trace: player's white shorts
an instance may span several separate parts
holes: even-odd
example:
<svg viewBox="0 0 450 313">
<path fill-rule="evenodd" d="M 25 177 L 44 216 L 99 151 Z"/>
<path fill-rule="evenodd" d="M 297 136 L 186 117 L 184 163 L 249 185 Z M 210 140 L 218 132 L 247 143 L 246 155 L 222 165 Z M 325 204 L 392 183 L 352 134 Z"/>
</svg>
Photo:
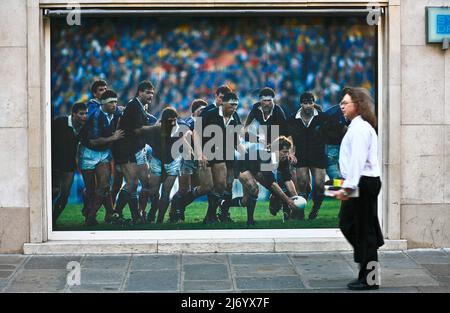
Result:
<svg viewBox="0 0 450 313">
<path fill-rule="evenodd" d="M 150 161 L 152 157 L 152 154 L 153 150 L 151 146 L 147 144 L 146 144 L 144 149 L 145 149 L 146 154 L 147 162 L 151 162 Z"/>
<path fill-rule="evenodd" d="M 112 158 L 112 154 L 110 148 L 102 151 L 98 151 L 90 149 L 84 146 L 80 145 L 79 158 L 79 165 L 81 170 L 94 170 L 96 166 L 100 163 L 107 163 L 111 162 Z"/>
<path fill-rule="evenodd" d="M 145 147 L 142 149 L 135 153 L 136 163 L 138 165 L 146 165 L 147 163 L 147 158 L 146 149 Z"/>
<path fill-rule="evenodd" d="M 180 171 L 181 161 L 182 160 L 181 155 L 179 158 L 175 159 L 170 163 L 166 164 L 164 164 L 164 168 L 167 175 L 172 176 L 178 176 Z M 162 164 L 160 160 L 154 156 L 153 155 L 150 161 L 150 170 L 153 175 L 157 176 L 161 176 L 162 174 Z"/>
</svg>

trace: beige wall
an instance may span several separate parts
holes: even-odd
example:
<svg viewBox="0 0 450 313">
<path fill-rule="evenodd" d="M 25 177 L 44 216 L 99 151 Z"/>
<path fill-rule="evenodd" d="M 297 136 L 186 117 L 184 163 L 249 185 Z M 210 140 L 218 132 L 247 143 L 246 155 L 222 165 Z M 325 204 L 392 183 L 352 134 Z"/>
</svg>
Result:
<svg viewBox="0 0 450 313">
<path fill-rule="evenodd" d="M 413 247 L 450 247 L 450 189 L 449 185 L 450 173 L 450 51 L 444 52 L 439 45 L 427 45 L 425 34 L 425 6 L 433 6 L 450 5 L 450 0 L 401 0 L 401 47 L 402 65 L 401 70 L 402 80 L 401 105 L 402 109 L 401 170 L 402 183 L 401 194 L 401 236 L 408 239 L 408 246 Z"/>
<path fill-rule="evenodd" d="M 0 109 L 2 113 L 0 119 L 0 252 L 17 252 L 21 251 L 23 243 L 29 240 L 29 223 L 28 148 L 28 137 L 27 130 L 28 126 L 27 75 L 27 0 L 1 0 L 0 5 L 0 18 L 2 22 L 0 27 Z"/>
<path fill-rule="evenodd" d="M 384 32 L 386 38 L 383 61 L 383 125 L 384 215 L 385 233 L 389 239 L 407 239 L 409 247 L 450 247 L 450 185 L 446 183 L 450 168 L 450 51 L 445 53 L 438 46 L 425 45 L 425 5 L 449 5 L 449 0 L 389 0 Z M 0 177 L 0 253 L 21 252 L 23 243 L 28 242 L 38 243 L 46 240 L 45 206 L 48 200 L 44 197 L 46 180 L 44 165 L 45 138 L 45 86 L 42 21 L 38 6 L 54 3 L 64 6 L 68 1 L 56 0 L 0 0 L 0 7 L 0 86 Z M 272 1 L 272 2 L 291 6 L 324 5 L 332 3 L 340 5 L 357 4 L 363 1 L 302 0 L 294 1 Z M 199 5 L 217 5 L 217 1 L 171 1 L 171 5 L 190 2 L 195 2 Z M 249 2 L 235 0 L 229 2 L 248 6 Z M 144 2 L 128 0 L 109 2 L 123 3 Z M 91 1 L 79 0 L 85 4 Z M 97 0 L 96 3 L 109 1 Z M 387 0 L 378 1 L 385 4 Z"/>
</svg>

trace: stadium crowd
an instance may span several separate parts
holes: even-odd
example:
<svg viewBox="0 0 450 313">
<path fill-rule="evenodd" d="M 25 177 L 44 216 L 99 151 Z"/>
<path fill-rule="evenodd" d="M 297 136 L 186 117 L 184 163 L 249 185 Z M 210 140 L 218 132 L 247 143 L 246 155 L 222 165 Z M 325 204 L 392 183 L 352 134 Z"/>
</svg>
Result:
<svg viewBox="0 0 450 313">
<path fill-rule="evenodd" d="M 353 85 L 362 86 L 374 94 L 375 84 L 376 41 L 375 28 L 351 19 L 327 18 L 283 18 L 279 17 L 249 18 L 187 18 L 138 19 L 134 18 L 84 19 L 81 26 L 67 26 L 64 20 L 56 21 L 52 29 L 52 117 L 64 115 L 70 112 L 70 105 L 77 101 L 87 101 L 90 97 L 89 86 L 94 79 L 104 79 L 110 82 L 112 89 L 120 91 L 119 102 L 125 104 L 133 97 L 137 85 L 140 81 L 148 79 L 155 83 L 156 93 L 152 113 L 156 115 L 169 105 L 177 109 L 181 116 L 187 116 L 191 99 L 200 98 L 211 101 L 215 86 L 226 84 L 239 91 L 241 103 L 237 114 L 245 116 L 257 98 L 260 86 L 269 86 L 277 91 L 276 101 L 288 115 L 298 110 L 298 96 L 304 91 L 310 90 L 317 96 L 318 102 L 325 110 L 339 102 L 339 92 L 344 86 Z"/>
</svg>

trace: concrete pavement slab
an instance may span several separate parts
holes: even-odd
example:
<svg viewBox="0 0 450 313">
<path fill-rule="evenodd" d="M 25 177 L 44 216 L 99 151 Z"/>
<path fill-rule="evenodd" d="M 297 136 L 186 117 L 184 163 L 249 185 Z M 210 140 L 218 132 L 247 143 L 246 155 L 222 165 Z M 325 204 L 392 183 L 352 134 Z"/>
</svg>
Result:
<svg viewBox="0 0 450 313">
<path fill-rule="evenodd" d="M 8 280 L 4 279 L 6 280 L 0 280 L 0 292 L 3 292 L 3 289 L 7 286 L 8 282 Z"/>
<path fill-rule="evenodd" d="M 347 261 L 345 259 L 342 255 L 338 253 L 326 254 L 294 254 L 289 256 L 295 266 L 306 267 L 310 266 L 313 267 L 321 267 L 328 268 L 336 265 L 340 265 L 348 267 Z"/>
<path fill-rule="evenodd" d="M 407 269 L 397 268 L 398 269 L 381 268 L 381 284 L 385 286 L 394 287 L 420 286 L 438 286 L 439 282 L 432 277 L 425 269 L 419 269 L 415 268 L 411 269 Z"/>
<path fill-rule="evenodd" d="M 223 264 L 187 264 L 183 266 L 184 278 L 186 280 L 225 280 L 229 279 L 228 266 Z"/>
<path fill-rule="evenodd" d="M 17 265 L 19 264 L 27 258 L 26 256 L 20 255 L 0 255 L 0 265 L 6 264 L 13 265 Z"/>
<path fill-rule="evenodd" d="M 327 288 L 307 289 L 301 292 L 305 293 L 350 293 L 354 294 L 365 293 L 417 293 L 418 289 L 414 287 L 387 287 L 381 286 L 378 290 L 360 291 L 356 291 L 350 290 L 345 287 L 333 288 Z"/>
<path fill-rule="evenodd" d="M 287 254 L 230 254 L 229 256 L 231 265 L 259 264 L 280 265 L 284 265 L 286 266 L 290 264 Z"/>
<path fill-rule="evenodd" d="M 297 289 L 293 288 L 295 289 L 277 289 L 259 290 L 240 290 L 236 292 L 239 293 L 253 293 L 257 292 L 258 294 L 273 293 L 282 293 L 284 294 L 293 293 L 297 294 L 306 292 L 308 290 L 306 289 Z"/>
<path fill-rule="evenodd" d="M 378 254 L 380 266 L 383 269 L 393 269 L 402 268 L 406 269 L 411 268 L 422 268 L 422 266 L 410 258 L 409 256 L 402 252 L 393 252 L 387 251 L 385 252 L 379 252 Z M 353 253 L 342 253 L 343 256 L 354 271 L 358 272 L 358 264 L 354 262 L 353 257 Z"/>
<path fill-rule="evenodd" d="M 419 264 L 449 264 L 450 266 L 450 255 L 449 255 L 442 250 L 410 250 L 406 252 L 406 253 Z"/>
<path fill-rule="evenodd" d="M 228 293 L 255 292 L 353 292 L 346 289 L 346 284 L 355 277 L 357 269 L 351 252 L 333 252 L 329 253 L 298 253 L 294 254 L 278 253 L 274 254 L 254 253 L 169 255 L 165 254 L 153 255 L 52 255 L 27 257 L 15 255 L 0 255 L 0 292 L 163 292 L 224 292 Z M 412 250 L 405 252 L 397 252 L 384 251 L 379 253 L 381 268 L 381 290 L 370 292 L 450 292 L 450 271 L 449 254 L 443 249 L 438 250 Z M 78 261 L 81 265 L 81 286 L 66 286 L 67 263 L 71 261 Z"/>
<path fill-rule="evenodd" d="M 81 268 L 81 283 L 86 285 L 103 284 L 118 284 L 120 285 L 123 281 L 125 277 L 126 273 L 125 269 L 121 270 L 117 270 L 105 269 L 106 270 L 98 269 L 85 269 Z"/>
<path fill-rule="evenodd" d="M 11 282 L 7 287 L 5 291 L 8 292 L 30 292 L 34 293 L 43 292 L 60 292 L 64 291 L 66 283 L 67 271 L 55 270 L 50 270 L 34 269 L 32 270 L 22 270 L 17 273 L 13 278 Z"/>
<path fill-rule="evenodd" d="M 15 271 L 10 271 L 0 270 L 0 280 L 2 280 L 9 279 L 12 275 L 14 272 Z"/>
<path fill-rule="evenodd" d="M 417 287 L 418 291 L 424 293 L 450 293 L 450 286 L 444 287 L 428 287 L 424 286 L 426 287 Z"/>
<path fill-rule="evenodd" d="M 131 271 L 146 270 L 146 271 L 157 270 L 175 270 L 179 268 L 180 259 L 180 255 L 133 255 L 131 259 Z"/>
<path fill-rule="evenodd" d="M 313 271 L 311 272 L 305 273 L 301 273 L 300 276 L 304 281 L 313 281 L 325 280 L 323 281 L 330 280 L 345 280 L 349 281 L 357 277 L 357 273 L 352 272 L 348 271 L 324 272 L 319 272 Z"/>
<path fill-rule="evenodd" d="M 232 270 L 233 276 L 238 277 L 257 277 L 264 276 L 262 277 L 269 276 L 293 276 L 297 275 L 295 269 L 291 266 L 283 266 L 261 265 L 240 265 L 238 266 L 232 266 Z"/>
<path fill-rule="evenodd" d="M 345 262 L 323 262 L 319 262 L 297 263 L 295 265 L 296 270 L 302 275 L 308 276 L 327 277 L 331 278 L 334 277 L 345 277 L 349 276 L 351 277 L 355 275 L 355 271 Z"/>
<path fill-rule="evenodd" d="M 440 286 L 449 287 L 450 285 L 450 276 L 434 276 L 435 279 L 439 282 Z"/>
<path fill-rule="evenodd" d="M 179 291 L 179 272 L 175 270 L 159 270 L 157 271 L 131 271 L 125 285 L 125 291 L 130 292 L 174 292 Z"/>
<path fill-rule="evenodd" d="M 426 286 L 439 286 L 439 282 L 427 275 L 428 276 L 392 276 L 384 274 L 381 274 L 381 285 L 388 287 L 403 287 Z"/>
<path fill-rule="evenodd" d="M 394 277 L 401 276 L 406 276 L 404 277 L 411 276 L 428 276 L 430 277 L 429 273 L 423 268 L 414 268 L 410 269 L 398 268 L 395 269 L 391 268 L 381 268 L 381 275 L 384 276 Z"/>
<path fill-rule="evenodd" d="M 355 276 L 355 271 L 341 255 L 334 254 L 329 256 L 323 255 L 315 255 L 307 256 L 291 255 L 290 257 L 296 269 L 301 275 L 309 278 L 310 279 L 342 279 Z"/>
<path fill-rule="evenodd" d="M 405 267 L 417 268 L 421 266 L 416 262 L 412 260 L 410 256 L 403 252 L 387 251 L 383 251 L 378 253 L 378 255 L 380 263 L 390 266 Z"/>
<path fill-rule="evenodd" d="M 351 267 L 354 272 L 358 272 L 358 264 L 354 262 L 353 257 L 353 253 L 347 252 L 342 252 L 341 254 L 342 256 L 350 267 Z"/>
<path fill-rule="evenodd" d="M 98 256 L 100 255 L 89 255 L 91 256 L 86 256 L 81 264 L 81 268 L 96 269 L 122 269 L 128 267 L 130 261 L 131 255 L 112 256 L 110 255 L 106 256 L 104 255 Z"/>
<path fill-rule="evenodd" d="M 428 270 L 433 276 L 450 276 L 450 264 L 423 264 L 422 266 Z"/>
<path fill-rule="evenodd" d="M 305 287 L 302 282 L 298 276 L 273 276 L 271 277 L 236 277 L 236 285 L 237 289 L 242 290 L 252 290 L 256 291 L 265 290 L 278 290 L 301 289 Z"/>
<path fill-rule="evenodd" d="M 66 292 L 71 293 L 115 293 L 120 292 L 120 289 L 121 285 L 119 284 L 91 284 L 93 285 L 87 284 L 83 284 L 79 286 L 73 286 L 69 288 Z"/>
<path fill-rule="evenodd" d="M 0 264 L 0 271 L 14 270 L 16 269 L 18 265 L 6 265 L 6 264 L 4 265 Z"/>
<path fill-rule="evenodd" d="M 350 278 L 332 279 L 333 278 L 327 279 L 305 279 L 305 282 L 309 287 L 314 288 L 346 288 L 347 284 L 354 278 L 352 277 L 348 277 Z"/>
<path fill-rule="evenodd" d="M 198 281 L 200 280 L 193 281 L 189 281 L 187 280 L 183 282 L 183 284 L 182 291 L 187 292 L 221 292 L 219 291 L 227 292 L 231 290 L 233 290 L 233 288 L 231 280 L 227 280 L 205 281 Z"/>
<path fill-rule="evenodd" d="M 294 261 L 312 260 L 333 261 L 341 261 L 343 260 L 343 256 L 342 254 L 338 252 L 332 253 L 320 252 L 322 253 L 303 253 L 289 254 L 289 257 Z"/>
<path fill-rule="evenodd" d="M 184 254 L 182 256 L 182 263 L 185 264 L 225 264 L 228 262 L 228 258 L 226 254 L 198 254 L 194 255 Z"/>
<path fill-rule="evenodd" d="M 371 293 L 417 293 L 418 291 L 419 290 L 415 287 L 392 287 L 384 285 L 382 285 L 378 290 L 368 291 Z M 356 291 L 351 291 L 354 292 Z"/>
<path fill-rule="evenodd" d="M 72 261 L 81 262 L 83 256 L 31 256 L 25 264 L 24 267 L 26 269 L 48 269 L 61 270 L 65 270 L 68 263 Z"/>
</svg>

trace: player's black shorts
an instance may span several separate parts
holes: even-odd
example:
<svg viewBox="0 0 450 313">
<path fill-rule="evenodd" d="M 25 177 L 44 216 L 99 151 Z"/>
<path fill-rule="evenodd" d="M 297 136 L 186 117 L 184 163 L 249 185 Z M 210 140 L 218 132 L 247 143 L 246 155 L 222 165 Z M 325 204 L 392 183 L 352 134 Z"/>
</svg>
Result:
<svg viewBox="0 0 450 313">
<path fill-rule="evenodd" d="M 238 161 L 240 165 L 239 167 L 240 173 L 245 173 L 243 172 L 249 171 L 254 175 L 261 171 L 261 162 L 260 162 L 256 160 L 241 160 L 239 161 Z"/>
<path fill-rule="evenodd" d="M 271 171 L 262 171 L 261 168 L 261 162 L 256 160 L 242 160 L 244 161 L 240 161 L 240 173 L 245 173 L 243 172 L 249 171 L 255 178 L 258 176 L 257 181 L 267 189 L 270 190 L 272 185 L 276 180 L 274 173 Z M 261 181 L 261 177 L 262 175 L 262 179 Z"/>
<path fill-rule="evenodd" d="M 52 159 L 52 170 L 56 170 L 62 172 L 73 172 L 76 170 L 77 166 L 75 161 L 71 162 L 54 162 Z M 56 163 L 58 164 L 55 164 Z"/>
<path fill-rule="evenodd" d="M 66 155 L 58 155 L 56 156 L 52 155 L 52 169 L 54 169 L 63 172 L 73 172 L 75 171 L 77 167 L 77 163 L 75 157 L 70 156 Z"/>
<path fill-rule="evenodd" d="M 293 166 L 296 168 L 310 167 L 323 169 L 327 167 L 327 160 L 326 158 L 322 158 L 317 160 L 304 160 L 297 158 L 297 163 Z"/>
<path fill-rule="evenodd" d="M 52 168 L 52 188 L 58 188 L 61 181 L 63 177 L 63 174 L 71 173 L 73 176 L 74 171 L 69 171 L 57 169 Z"/>
<path fill-rule="evenodd" d="M 228 161 L 224 160 L 208 160 L 207 165 L 208 166 L 210 167 L 211 166 L 215 164 L 228 163 Z"/>
<path fill-rule="evenodd" d="M 112 151 L 113 157 L 115 164 L 136 163 L 139 165 L 144 165 L 147 161 L 144 148 L 138 149 L 137 150 L 135 146 L 123 141 L 112 146 Z"/>
<path fill-rule="evenodd" d="M 126 151 L 125 149 L 121 149 L 115 148 L 117 149 L 113 149 L 113 158 L 116 164 L 120 165 L 121 164 L 132 163 L 136 163 L 136 159 L 134 153 L 130 153 L 130 151 Z"/>
</svg>

